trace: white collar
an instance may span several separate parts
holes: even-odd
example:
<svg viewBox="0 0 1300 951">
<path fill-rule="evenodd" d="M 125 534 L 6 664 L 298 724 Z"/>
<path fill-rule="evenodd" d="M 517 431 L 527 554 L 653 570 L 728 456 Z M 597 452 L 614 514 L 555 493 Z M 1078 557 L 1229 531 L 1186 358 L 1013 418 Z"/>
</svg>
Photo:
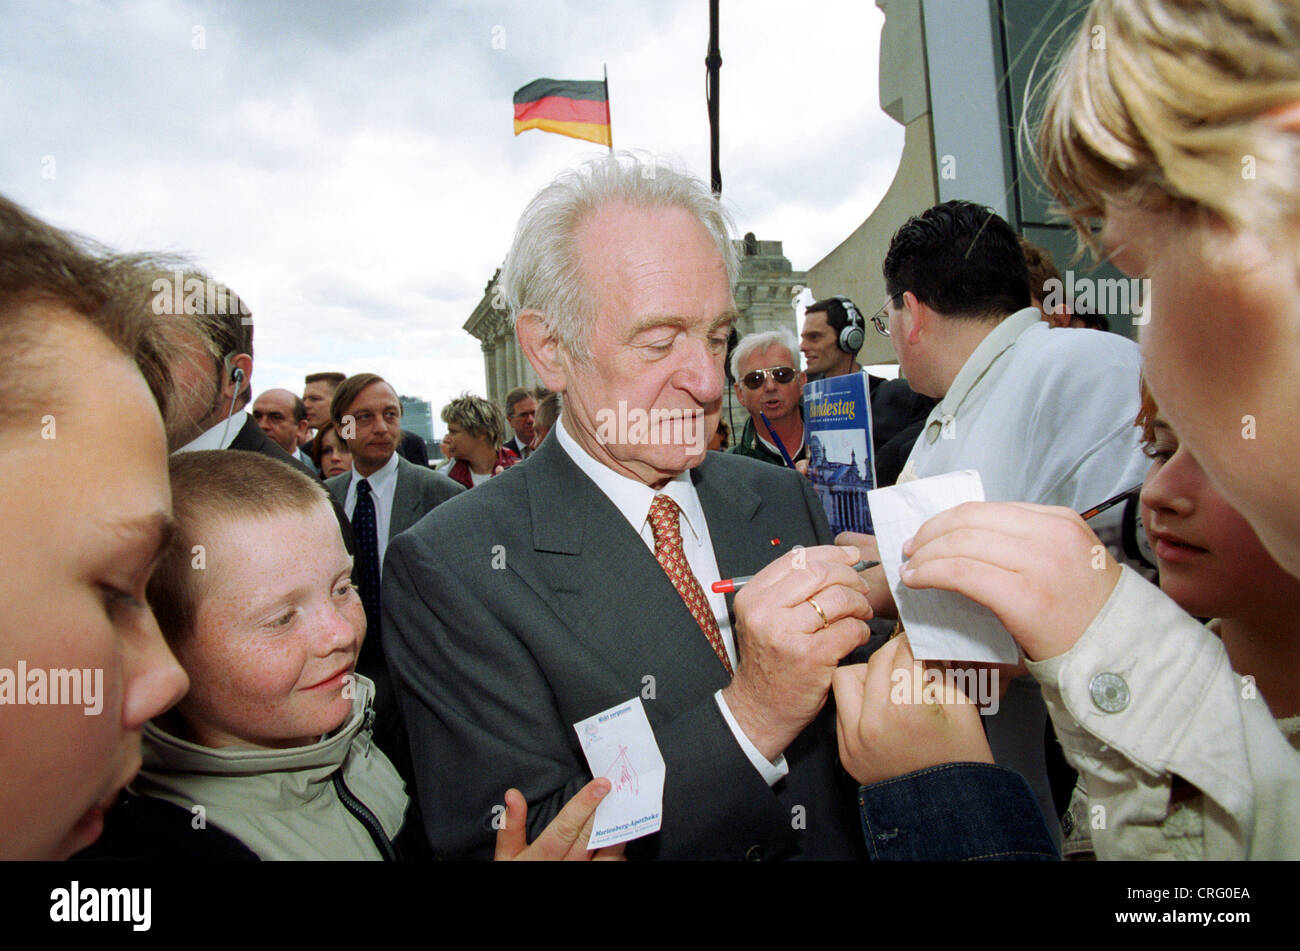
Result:
<svg viewBox="0 0 1300 951">
<path fill-rule="evenodd" d="M 360 481 L 364 479 L 370 484 L 372 494 L 385 498 L 396 480 L 399 456 L 395 450 L 393 455 L 385 465 L 368 476 L 363 476 L 354 468 L 351 472 L 352 477 L 349 487 L 350 493 L 354 494 L 356 485 Z"/>
<path fill-rule="evenodd" d="M 204 450 L 228 449 L 250 417 L 247 409 L 240 409 L 228 418 L 222 420 L 176 451 L 177 453 Z"/>
</svg>

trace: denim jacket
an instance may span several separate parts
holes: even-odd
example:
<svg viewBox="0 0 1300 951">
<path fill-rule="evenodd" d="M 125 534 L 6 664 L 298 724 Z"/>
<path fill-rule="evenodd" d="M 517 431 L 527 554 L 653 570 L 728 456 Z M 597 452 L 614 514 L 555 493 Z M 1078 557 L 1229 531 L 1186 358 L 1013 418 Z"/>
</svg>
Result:
<svg viewBox="0 0 1300 951">
<path fill-rule="evenodd" d="M 864 835 L 872 861 L 1054 861 L 1060 859 L 1029 784 L 1016 771 L 996 765 L 966 762 L 936 766 L 859 788 L 858 798 Z"/>
</svg>

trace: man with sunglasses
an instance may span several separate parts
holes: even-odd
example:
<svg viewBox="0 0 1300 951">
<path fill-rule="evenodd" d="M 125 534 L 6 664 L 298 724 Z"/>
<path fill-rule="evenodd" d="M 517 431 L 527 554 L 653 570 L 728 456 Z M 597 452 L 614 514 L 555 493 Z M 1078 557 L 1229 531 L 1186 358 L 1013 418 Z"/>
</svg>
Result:
<svg viewBox="0 0 1300 951">
<path fill-rule="evenodd" d="M 802 386 L 806 381 L 806 375 L 797 369 L 796 342 L 792 332 L 784 329 L 747 335 L 738 344 L 730 359 L 736 397 L 751 416 L 732 452 L 781 466 L 786 465 L 777 444 L 782 445 L 796 463 L 807 456 L 801 407 Z"/>
</svg>

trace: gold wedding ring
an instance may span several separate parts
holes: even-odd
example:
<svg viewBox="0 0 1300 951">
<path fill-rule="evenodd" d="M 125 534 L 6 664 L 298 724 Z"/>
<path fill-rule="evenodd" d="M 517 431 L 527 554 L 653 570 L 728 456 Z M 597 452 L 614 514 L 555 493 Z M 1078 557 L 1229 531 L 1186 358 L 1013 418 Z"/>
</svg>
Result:
<svg viewBox="0 0 1300 951">
<path fill-rule="evenodd" d="M 823 630 L 828 626 L 828 620 L 823 610 L 813 597 L 809 597 L 807 600 L 817 613 L 821 620 Z"/>
</svg>

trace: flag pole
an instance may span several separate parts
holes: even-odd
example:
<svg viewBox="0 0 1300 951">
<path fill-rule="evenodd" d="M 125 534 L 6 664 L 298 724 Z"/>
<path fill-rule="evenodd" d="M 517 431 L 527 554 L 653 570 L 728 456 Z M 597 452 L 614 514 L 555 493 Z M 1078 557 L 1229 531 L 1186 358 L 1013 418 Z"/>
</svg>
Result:
<svg viewBox="0 0 1300 951">
<path fill-rule="evenodd" d="M 710 0 L 709 9 L 709 43 L 705 62 L 706 66 L 706 102 L 710 128 L 711 180 L 711 190 L 715 196 L 721 196 L 722 184 L 719 153 L 720 149 L 719 117 L 720 81 L 720 69 L 722 62 L 718 41 L 719 27 L 719 0 Z"/>
<path fill-rule="evenodd" d="M 609 152 L 613 155 L 612 134 L 612 121 L 610 109 L 607 64 L 603 64 L 605 93 L 606 99 L 606 113 L 607 125 L 609 129 Z"/>
</svg>

